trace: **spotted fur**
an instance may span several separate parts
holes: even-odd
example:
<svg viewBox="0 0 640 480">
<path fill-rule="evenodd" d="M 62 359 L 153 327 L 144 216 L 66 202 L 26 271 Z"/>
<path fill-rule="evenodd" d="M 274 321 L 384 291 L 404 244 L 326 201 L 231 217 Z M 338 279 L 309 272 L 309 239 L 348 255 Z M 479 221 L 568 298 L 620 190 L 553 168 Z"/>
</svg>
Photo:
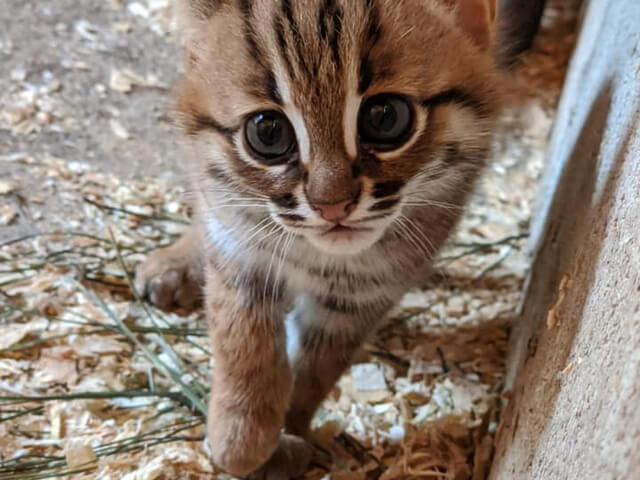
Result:
<svg viewBox="0 0 640 480">
<path fill-rule="evenodd" d="M 305 437 L 314 411 L 351 360 L 353 354 L 398 299 L 427 275 L 432 258 L 451 232 L 484 165 L 495 118 L 501 107 L 501 76 L 495 66 L 491 43 L 496 14 L 493 0 L 184 0 L 187 59 L 177 107 L 188 150 L 187 169 L 195 196 L 196 226 L 188 235 L 196 239 L 153 255 L 137 281 L 148 293 L 166 264 L 186 245 L 198 249 L 200 261 L 182 269 L 200 269 L 215 358 L 209 416 L 209 437 L 213 462 L 236 475 L 246 475 L 264 464 L 262 473 L 288 471 L 272 478 L 288 478 L 296 468 L 280 464 L 291 438 L 280 432 Z M 412 125 L 401 145 L 382 150 L 363 144 L 358 125 L 361 106 L 366 99 L 385 93 L 400 95 L 412 105 Z M 247 146 L 246 120 L 259 111 L 276 111 L 286 116 L 295 133 L 298 148 L 279 164 L 267 165 Z M 347 216 L 336 222 L 325 217 L 339 205 Z"/>
</svg>

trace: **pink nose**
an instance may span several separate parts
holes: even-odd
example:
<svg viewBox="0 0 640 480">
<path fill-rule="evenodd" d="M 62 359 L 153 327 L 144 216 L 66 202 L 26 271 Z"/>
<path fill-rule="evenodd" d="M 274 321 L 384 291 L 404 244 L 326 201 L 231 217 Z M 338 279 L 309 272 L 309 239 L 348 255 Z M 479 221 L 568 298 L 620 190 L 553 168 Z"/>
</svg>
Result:
<svg viewBox="0 0 640 480">
<path fill-rule="evenodd" d="M 352 210 L 353 201 L 349 200 L 334 204 L 314 204 L 313 207 L 325 220 L 338 223 L 348 217 Z"/>
</svg>

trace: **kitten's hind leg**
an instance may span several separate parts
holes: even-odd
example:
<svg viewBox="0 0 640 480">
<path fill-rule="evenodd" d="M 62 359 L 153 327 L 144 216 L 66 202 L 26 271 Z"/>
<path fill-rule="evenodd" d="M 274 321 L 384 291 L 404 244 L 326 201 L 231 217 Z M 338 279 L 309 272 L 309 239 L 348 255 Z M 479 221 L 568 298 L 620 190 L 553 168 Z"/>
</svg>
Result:
<svg viewBox="0 0 640 480">
<path fill-rule="evenodd" d="M 204 273 L 201 259 L 203 255 L 200 229 L 192 225 L 177 242 L 167 247 L 156 250 L 136 269 L 135 286 L 138 293 L 160 308 L 167 310 L 177 306 L 188 309 L 195 309 L 201 302 Z"/>
</svg>

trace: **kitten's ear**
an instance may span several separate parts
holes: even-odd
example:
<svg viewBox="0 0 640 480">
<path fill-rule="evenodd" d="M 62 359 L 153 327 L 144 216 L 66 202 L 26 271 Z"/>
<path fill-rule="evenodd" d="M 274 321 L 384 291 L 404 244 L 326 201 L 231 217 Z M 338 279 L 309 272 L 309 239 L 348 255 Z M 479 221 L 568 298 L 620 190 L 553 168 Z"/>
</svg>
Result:
<svg viewBox="0 0 640 480">
<path fill-rule="evenodd" d="M 498 0 L 443 0 L 454 8 L 459 24 L 467 33 L 477 45 L 484 49 L 489 49 L 492 45 L 494 40 L 497 21 Z"/>
</svg>

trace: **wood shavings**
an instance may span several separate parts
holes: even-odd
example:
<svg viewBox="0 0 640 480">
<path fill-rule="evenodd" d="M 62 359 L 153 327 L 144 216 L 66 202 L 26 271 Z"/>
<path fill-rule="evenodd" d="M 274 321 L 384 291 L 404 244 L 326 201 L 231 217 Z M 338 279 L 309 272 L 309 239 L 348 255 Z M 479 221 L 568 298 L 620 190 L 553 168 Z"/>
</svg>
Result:
<svg viewBox="0 0 640 480">
<path fill-rule="evenodd" d="M 1 179 L 0 180 L 0 195 L 6 195 L 15 191 L 18 187 L 19 186 L 17 182 L 13 180 Z"/>
<path fill-rule="evenodd" d="M 564 369 L 560 372 L 560 376 L 566 376 L 573 370 L 574 366 L 573 362 L 569 362 Z"/>
<path fill-rule="evenodd" d="M 97 41 L 99 33 L 98 27 L 83 18 L 75 23 L 75 30 L 82 38 L 91 42 Z"/>
<path fill-rule="evenodd" d="M 59 439 L 64 438 L 66 432 L 64 428 L 65 415 L 62 406 L 59 404 L 57 404 L 52 406 L 49 410 L 49 416 L 51 428 L 50 433 L 51 437 L 55 439 Z"/>
<path fill-rule="evenodd" d="M 75 361 L 67 359 L 52 357 L 41 357 L 34 366 L 38 372 L 39 376 L 39 381 L 45 384 L 60 384 L 71 385 L 77 380 L 76 366 Z"/>
<path fill-rule="evenodd" d="M 130 71 L 112 70 L 110 78 L 109 85 L 112 90 L 123 93 L 128 93 L 132 91 L 134 86 L 139 85 L 144 85 L 144 78 Z"/>
<path fill-rule="evenodd" d="M 149 88 L 158 88 L 160 89 L 167 88 L 160 84 L 159 79 L 154 74 L 149 74 L 145 77 L 127 69 L 123 70 L 113 69 L 110 75 L 109 86 L 114 91 L 127 94 L 132 92 L 136 87 Z"/>
<path fill-rule="evenodd" d="M 355 390 L 359 392 L 374 391 L 386 391 L 387 387 L 384 373 L 379 364 L 368 363 L 366 364 L 356 364 L 351 367 L 351 375 L 353 378 Z"/>
<path fill-rule="evenodd" d="M 88 466 L 90 464 L 95 462 L 97 458 L 95 453 L 91 446 L 87 445 L 81 440 L 69 440 L 65 449 L 65 457 L 67 465 L 70 469 L 75 469 Z"/>
<path fill-rule="evenodd" d="M 133 2 L 128 4 L 127 8 L 130 13 L 136 16 L 141 17 L 145 19 L 148 19 L 150 15 L 149 9 L 142 4 L 138 2 Z"/>
<path fill-rule="evenodd" d="M 13 206 L 6 204 L 0 204 L 0 226 L 7 226 L 14 222 L 18 217 L 18 211 Z"/>
<path fill-rule="evenodd" d="M 127 140 L 131 138 L 131 136 L 129 132 L 123 124 L 113 118 L 110 122 L 110 126 L 114 135 L 118 138 L 123 140 Z"/>
</svg>

